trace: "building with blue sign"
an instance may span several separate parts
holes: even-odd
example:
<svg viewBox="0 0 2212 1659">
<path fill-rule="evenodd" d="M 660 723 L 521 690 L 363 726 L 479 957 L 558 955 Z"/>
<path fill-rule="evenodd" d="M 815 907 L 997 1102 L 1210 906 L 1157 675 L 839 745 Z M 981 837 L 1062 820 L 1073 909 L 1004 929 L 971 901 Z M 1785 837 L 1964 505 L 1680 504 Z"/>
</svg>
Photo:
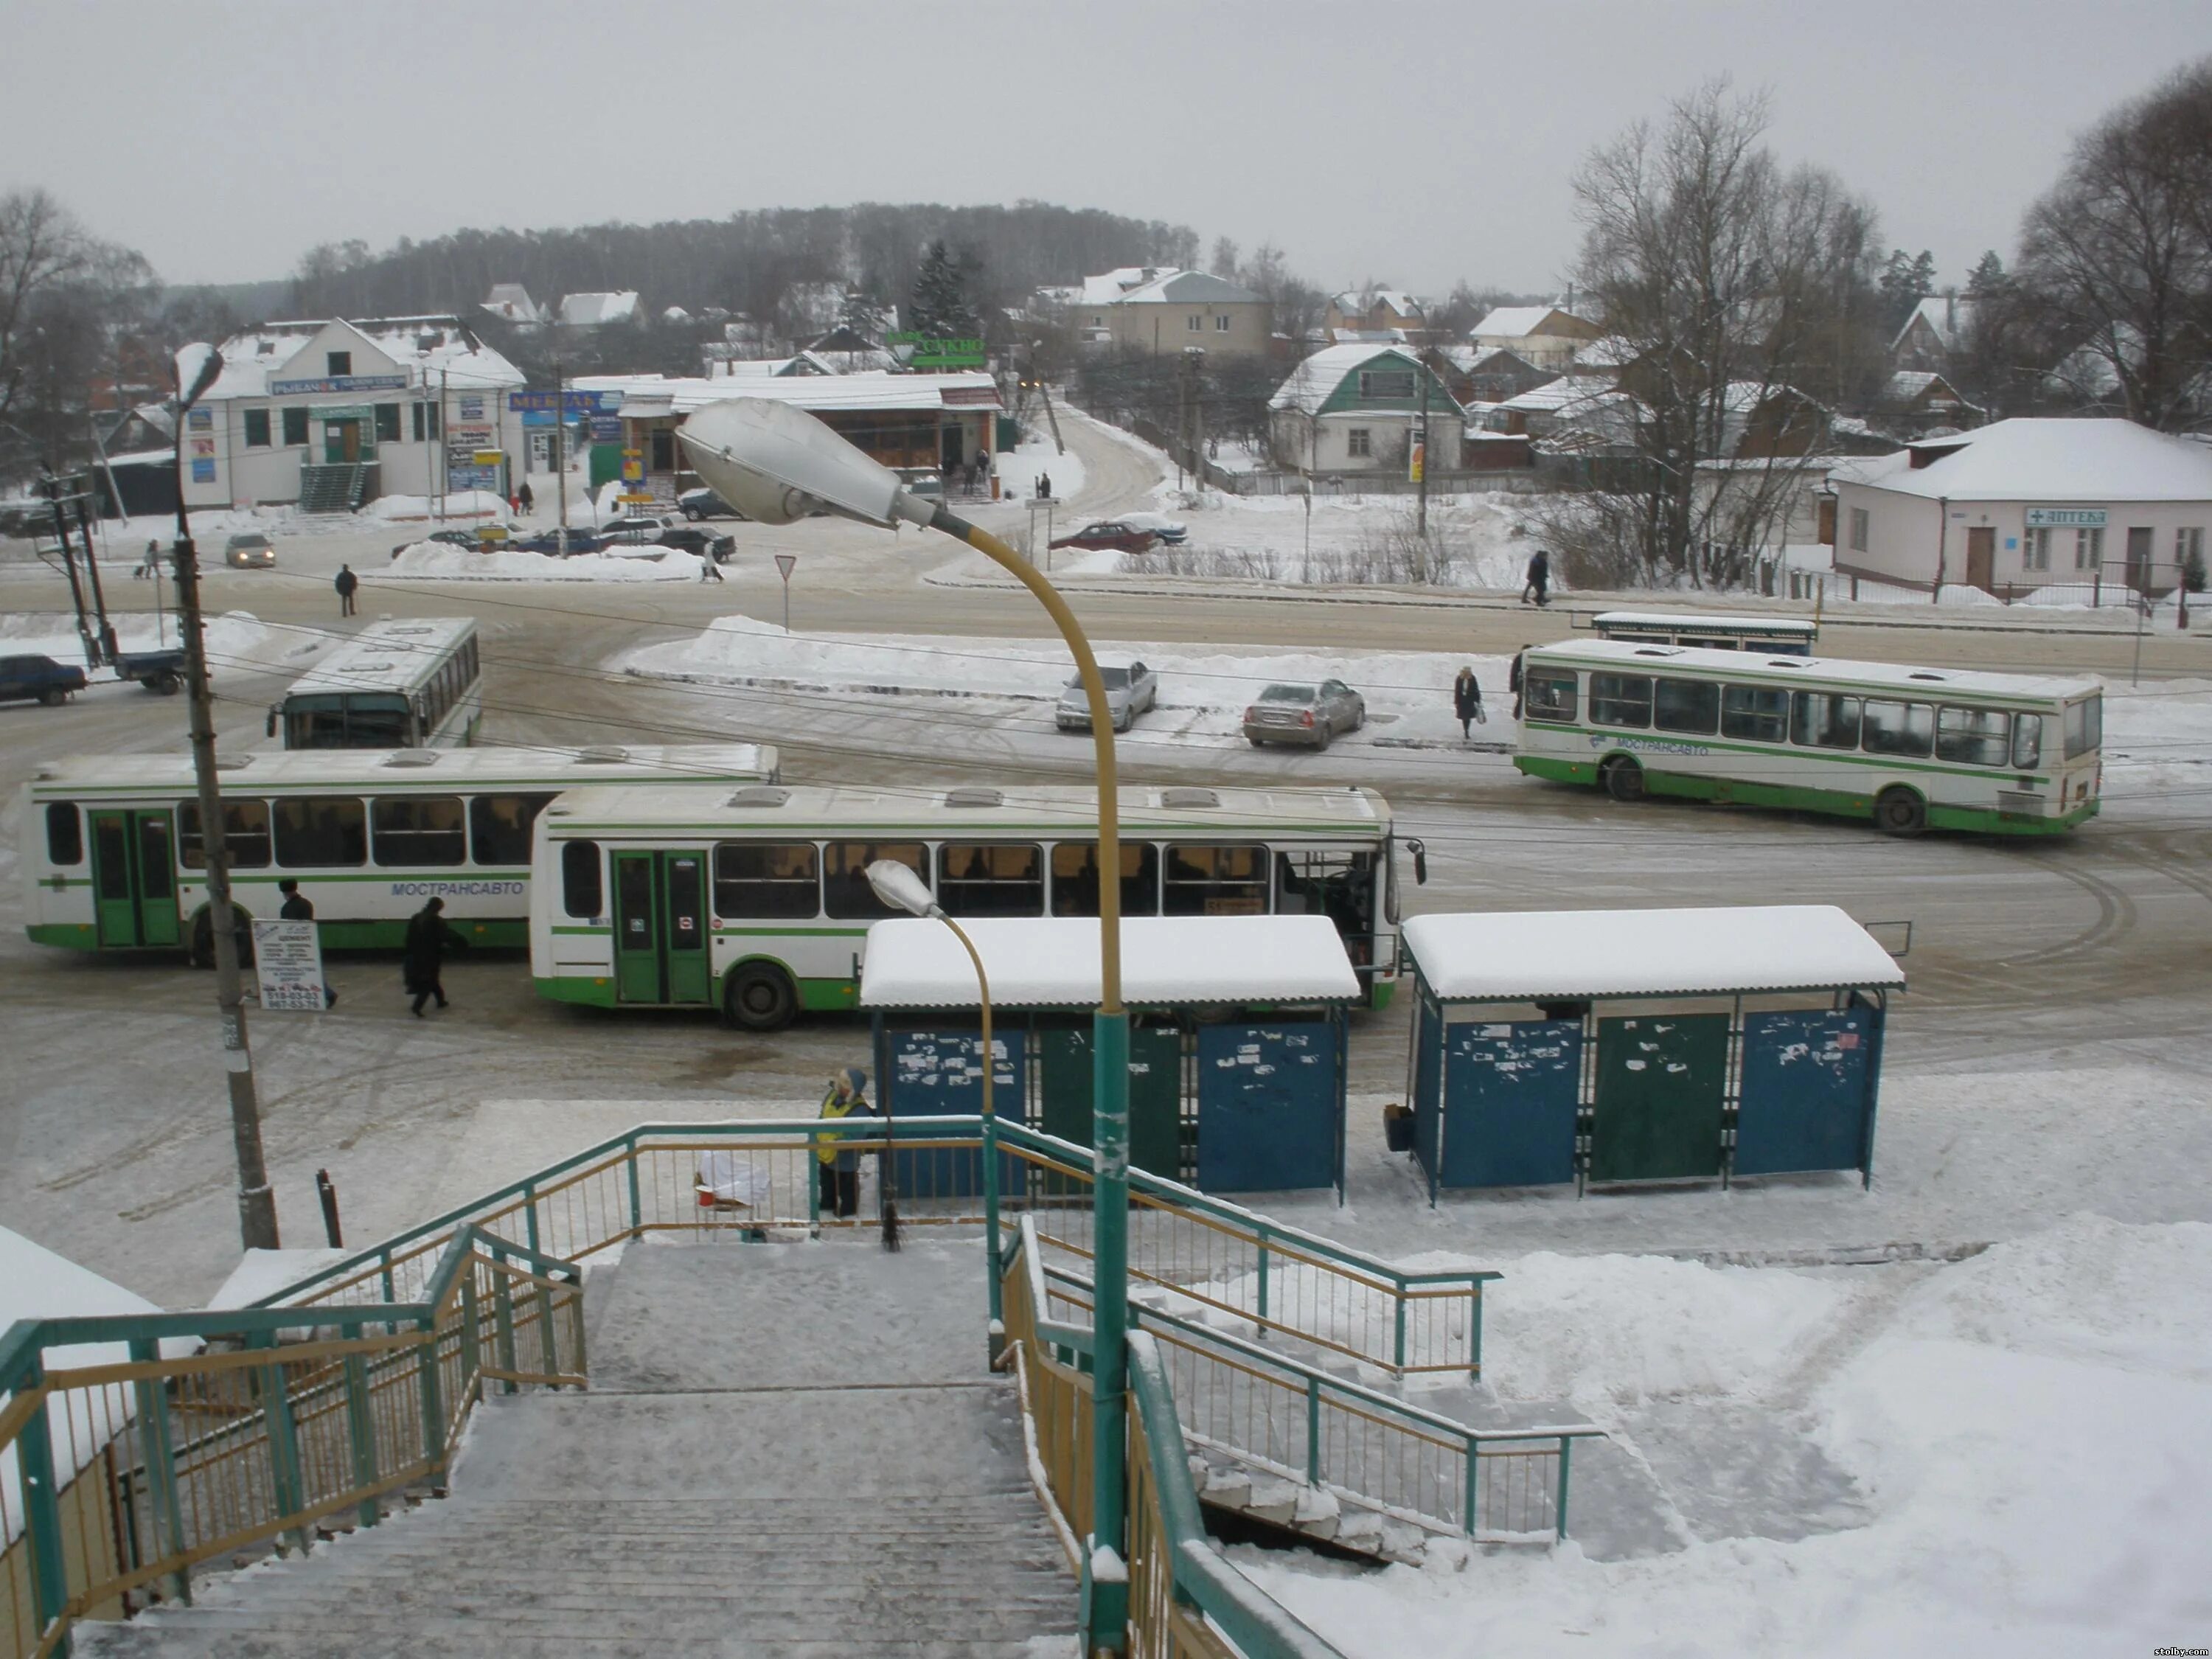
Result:
<svg viewBox="0 0 2212 1659">
<path fill-rule="evenodd" d="M 185 504 L 199 508 L 295 503 L 304 511 L 348 511 L 380 495 L 437 496 L 469 489 L 501 489 L 521 453 L 522 428 L 506 407 L 506 393 L 526 382 L 522 372 L 450 316 L 307 320 L 269 324 L 223 342 L 222 374 L 188 417 L 183 437 Z"/>
</svg>

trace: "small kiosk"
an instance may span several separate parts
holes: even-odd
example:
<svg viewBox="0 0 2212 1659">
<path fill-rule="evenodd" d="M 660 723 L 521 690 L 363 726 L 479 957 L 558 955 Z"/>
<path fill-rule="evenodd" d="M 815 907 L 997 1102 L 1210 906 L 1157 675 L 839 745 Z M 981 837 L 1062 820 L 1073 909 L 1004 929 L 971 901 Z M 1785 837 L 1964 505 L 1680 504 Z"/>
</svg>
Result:
<svg viewBox="0 0 2212 1659">
<path fill-rule="evenodd" d="M 1407 1088 L 1414 1109 L 1414 1156 L 1427 1177 L 1432 1205 L 1440 1189 L 1721 1178 L 1856 1169 L 1869 1184 L 1887 994 L 1905 985 L 1899 964 L 1857 922 L 1833 906 L 1429 915 L 1406 921 L 1401 933 L 1417 994 Z"/>
<path fill-rule="evenodd" d="M 1344 1188 L 1347 1011 L 1362 990 L 1334 924 L 1324 915 L 1129 917 L 1121 924 L 1123 994 L 1130 1017 L 1130 1159 L 1137 1168 L 1218 1194 Z M 1094 1101 L 1091 1016 L 1099 1000 L 1099 922 L 1088 918 L 993 918 L 960 921 L 986 965 L 992 1000 L 994 1109 L 1001 1117 L 1086 1146 L 1091 1143 Z M 976 975 L 965 949 L 942 921 L 901 918 L 870 928 L 859 1001 L 872 1015 L 878 1108 L 893 1117 L 979 1112 L 982 1075 Z M 976 1153 L 901 1152 L 900 1190 L 959 1196 L 981 1184 Z M 907 1170 L 904 1160 L 934 1158 L 949 1167 Z"/>
</svg>

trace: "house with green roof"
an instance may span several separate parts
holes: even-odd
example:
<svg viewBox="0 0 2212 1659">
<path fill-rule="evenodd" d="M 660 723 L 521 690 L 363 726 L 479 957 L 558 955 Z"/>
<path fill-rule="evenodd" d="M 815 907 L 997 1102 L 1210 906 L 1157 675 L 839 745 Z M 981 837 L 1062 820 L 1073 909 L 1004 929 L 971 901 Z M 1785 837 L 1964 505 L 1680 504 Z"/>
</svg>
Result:
<svg viewBox="0 0 2212 1659">
<path fill-rule="evenodd" d="M 1270 398 L 1270 443 L 1279 465 L 1311 475 L 1406 475 L 1425 397 L 1428 440 L 1427 465 L 1431 473 L 1461 471 L 1464 410 L 1442 380 L 1408 348 L 1354 343 L 1328 347 L 1304 360 Z"/>
</svg>

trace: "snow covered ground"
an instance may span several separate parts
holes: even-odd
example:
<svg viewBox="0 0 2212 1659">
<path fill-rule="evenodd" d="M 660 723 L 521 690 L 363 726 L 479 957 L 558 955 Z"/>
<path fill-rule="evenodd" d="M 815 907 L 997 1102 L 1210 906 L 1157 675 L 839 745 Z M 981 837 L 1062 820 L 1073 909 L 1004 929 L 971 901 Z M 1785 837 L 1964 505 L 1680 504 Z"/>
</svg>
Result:
<svg viewBox="0 0 2212 1659">
<path fill-rule="evenodd" d="M 1829 1656 L 2148 1653 L 2161 1644 L 2203 1643 L 2212 1626 L 2212 1514 L 2202 1501 L 2212 1472 L 2212 1364 L 2202 1334 L 2212 1318 L 2212 1225 L 2136 1225 L 2080 1213 L 1955 1265 L 1804 1272 L 1591 1255 L 1505 1260 L 1486 1346 L 1488 1383 L 1501 1397 L 1573 1401 L 1689 1490 L 1701 1462 L 1711 1487 L 1672 1518 L 1672 1541 L 1604 1559 L 1572 1541 L 1553 1553 L 1503 1552 L 1451 1567 L 1363 1572 L 1249 1549 L 1236 1552 L 1247 1572 L 1352 1657 L 1790 1653 Z M 1717 1422 L 1784 1427 L 1771 1455 L 1747 1463 L 1715 1446 L 1699 1461 L 1657 1437 L 1702 1408 Z M 1843 1484 L 1823 1514 L 1778 1516 L 1768 1499 L 1791 1483 L 1789 1443 L 1809 1449 Z"/>
<path fill-rule="evenodd" d="M 211 669 L 218 673 L 225 667 L 268 669 L 304 665 L 334 637 L 319 629 L 264 623 L 248 611 L 234 611 L 213 617 L 206 626 L 206 644 Z M 46 655 L 63 664 L 82 665 L 83 645 L 70 618 L 46 613 L 0 613 L 0 649 L 14 653 Z M 183 639 L 174 611 L 159 617 L 118 612 L 112 617 L 118 647 L 125 653 L 179 647 Z M 88 670 L 88 691 L 120 685 L 111 669 Z"/>
<path fill-rule="evenodd" d="M 394 556 L 386 574 L 411 580 L 587 582 L 700 581 L 702 562 L 700 556 L 680 550 L 647 546 L 631 551 L 561 556 L 523 551 L 489 551 L 426 541 L 405 547 Z"/>
</svg>

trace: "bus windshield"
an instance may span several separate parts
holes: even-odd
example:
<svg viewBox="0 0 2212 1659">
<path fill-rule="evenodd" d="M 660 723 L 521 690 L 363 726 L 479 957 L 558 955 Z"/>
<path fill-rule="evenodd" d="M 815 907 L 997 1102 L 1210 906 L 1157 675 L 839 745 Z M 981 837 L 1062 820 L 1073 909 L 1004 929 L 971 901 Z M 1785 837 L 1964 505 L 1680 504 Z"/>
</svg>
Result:
<svg viewBox="0 0 2212 1659">
<path fill-rule="evenodd" d="M 412 743 L 410 710 L 405 698 L 392 693 L 298 695 L 287 700 L 284 738 L 286 749 L 388 749 L 409 746 Z"/>
</svg>

